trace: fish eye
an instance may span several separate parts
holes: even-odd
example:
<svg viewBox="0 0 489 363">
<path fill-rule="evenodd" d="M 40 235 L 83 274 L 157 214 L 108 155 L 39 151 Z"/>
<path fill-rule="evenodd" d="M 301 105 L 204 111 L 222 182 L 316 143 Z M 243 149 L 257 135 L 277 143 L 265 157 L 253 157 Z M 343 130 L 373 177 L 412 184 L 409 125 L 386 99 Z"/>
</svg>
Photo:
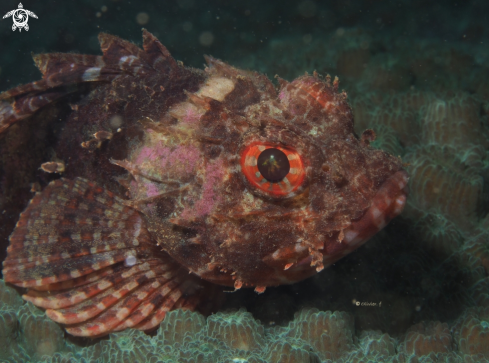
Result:
<svg viewBox="0 0 489 363">
<path fill-rule="evenodd" d="M 303 183 L 305 176 L 304 166 L 301 157 L 295 150 L 272 144 L 262 143 L 254 143 L 243 150 L 241 157 L 241 169 L 250 184 L 269 195 L 275 197 L 283 197 L 288 195 L 298 189 Z"/>
<path fill-rule="evenodd" d="M 268 148 L 261 152 L 258 158 L 257 163 L 257 167 L 259 171 L 264 178 L 270 182 L 279 182 L 283 180 L 290 171 L 290 164 L 285 153 L 280 150 L 276 148 Z"/>
</svg>

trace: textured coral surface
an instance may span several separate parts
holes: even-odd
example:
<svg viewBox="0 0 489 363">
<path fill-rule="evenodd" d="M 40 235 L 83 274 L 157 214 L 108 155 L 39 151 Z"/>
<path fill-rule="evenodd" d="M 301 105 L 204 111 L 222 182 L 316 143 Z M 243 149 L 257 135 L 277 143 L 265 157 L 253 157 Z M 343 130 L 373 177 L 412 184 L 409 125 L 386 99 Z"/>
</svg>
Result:
<svg viewBox="0 0 489 363">
<path fill-rule="evenodd" d="M 409 328 L 406 334 L 396 338 L 380 331 L 363 330 L 355 333 L 353 316 L 344 312 L 322 312 L 316 309 L 302 309 L 287 326 L 279 327 L 265 327 L 244 310 L 215 314 L 207 318 L 195 312 L 176 310 L 168 313 L 155 334 L 150 336 L 133 329 L 111 334 L 107 338 L 88 341 L 78 340 L 64 341 L 60 327 L 42 315 L 41 311 L 29 303 L 5 299 L 2 316 L 5 322 L 0 342 L 6 347 L 0 354 L 0 361 L 11 362 L 33 360 L 45 362 L 187 362 L 278 362 L 282 363 L 339 362 L 405 362 L 418 361 L 483 362 L 489 357 L 488 346 L 488 309 L 471 309 L 450 329 L 446 323 L 434 322 L 421 322 Z M 1 281 L 0 293 L 4 296 L 15 292 Z"/>
</svg>

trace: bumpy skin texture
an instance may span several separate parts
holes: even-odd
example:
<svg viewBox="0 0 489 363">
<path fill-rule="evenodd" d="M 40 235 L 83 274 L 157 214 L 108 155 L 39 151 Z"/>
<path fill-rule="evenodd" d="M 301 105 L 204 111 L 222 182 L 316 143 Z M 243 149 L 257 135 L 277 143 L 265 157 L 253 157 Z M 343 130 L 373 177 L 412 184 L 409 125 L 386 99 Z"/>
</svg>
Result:
<svg viewBox="0 0 489 363">
<path fill-rule="evenodd" d="M 67 179 L 57 180 L 36 195 L 22 215 L 12 237 L 3 272 L 6 281 L 30 289 L 24 298 L 46 309 L 48 317 L 67 325 L 67 331 L 74 335 L 97 336 L 129 327 L 148 330 L 159 324 L 167 311 L 180 307 L 192 309 L 204 306 L 210 308 L 219 299 L 216 286 L 253 287 L 260 293 L 267 287 L 299 281 L 314 274 L 360 246 L 402 211 L 406 198 L 407 175 L 399 159 L 368 146 L 376 135 L 369 129 L 359 138 L 354 134 L 352 114 L 344 93 L 338 93 L 338 81 L 306 75 L 290 83 L 279 79 L 279 90 L 263 75 L 234 68 L 218 60 L 207 57 L 208 68 L 203 71 L 187 68 L 176 62 L 156 38 L 144 30 L 142 50 L 133 44 L 106 34 L 99 36 L 104 56 L 64 54 L 35 55 L 35 59 L 44 79 L 0 94 L 0 131 L 25 117 L 34 117 L 40 107 L 56 107 L 69 94 L 72 112 L 68 114 L 56 148 L 57 155 L 65 161 Z M 283 180 L 270 182 L 260 173 L 256 157 L 269 148 L 282 150 L 290 164 L 290 170 Z M 128 200 L 117 197 L 124 186 Z"/>
</svg>

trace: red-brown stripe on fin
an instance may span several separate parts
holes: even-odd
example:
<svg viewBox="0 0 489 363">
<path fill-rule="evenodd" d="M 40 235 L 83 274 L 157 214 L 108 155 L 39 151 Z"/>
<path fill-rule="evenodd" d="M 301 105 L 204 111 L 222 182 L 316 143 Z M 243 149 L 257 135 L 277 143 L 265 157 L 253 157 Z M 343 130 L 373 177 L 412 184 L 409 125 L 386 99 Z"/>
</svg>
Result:
<svg viewBox="0 0 489 363">
<path fill-rule="evenodd" d="M 137 256 L 136 250 L 117 250 L 78 258 L 67 261 L 58 261 L 54 263 L 47 262 L 40 265 L 21 265 L 17 267 L 4 268 L 3 273 L 5 281 L 21 287 L 37 288 L 35 287 L 76 278 L 115 264 Z"/>
<path fill-rule="evenodd" d="M 166 297 L 160 294 L 160 289 L 155 289 L 150 295 L 146 297 L 144 301 L 120 324 L 113 330 L 118 332 L 127 328 L 133 327 L 138 324 L 149 316 L 164 299 Z M 159 287 L 168 281 L 163 279 L 158 279 Z"/>
<path fill-rule="evenodd" d="M 113 330 L 130 316 L 133 311 L 149 296 L 157 289 L 166 289 L 168 295 L 175 291 L 179 291 L 178 287 L 183 277 L 178 278 L 174 278 L 167 282 L 163 285 L 156 279 L 135 290 L 124 298 L 119 300 L 118 303 L 112 306 L 94 319 L 75 326 L 67 327 L 67 332 L 73 335 L 80 336 L 89 336 L 94 334 L 99 335 Z"/>
<path fill-rule="evenodd" d="M 102 269 L 75 279 L 60 282 L 41 286 L 36 287 L 36 290 L 29 290 L 29 292 L 42 294 L 41 293 L 46 291 L 48 292 L 64 290 L 71 289 L 88 284 L 101 279 L 115 272 L 116 270 L 113 266 L 109 266 Z"/>
<path fill-rule="evenodd" d="M 71 289 L 54 295 L 51 291 L 47 293 L 45 292 L 29 291 L 29 293 L 23 296 L 24 299 L 33 303 L 37 306 L 48 309 L 57 309 L 69 307 L 91 298 L 99 293 L 112 287 L 122 281 L 131 277 L 137 273 L 148 271 L 151 267 L 150 263 L 147 262 L 130 267 L 128 267 L 123 264 L 116 265 L 112 270 L 111 274 L 94 282 L 87 284 L 76 289 Z"/>
<path fill-rule="evenodd" d="M 150 330 L 159 325 L 164 318 L 167 312 L 173 310 L 175 303 L 179 300 L 183 293 L 182 289 L 176 288 L 181 284 L 181 279 L 175 278 L 160 288 L 160 295 L 165 297 L 159 305 L 148 317 L 138 324 L 134 326 L 134 328 L 145 331 Z"/>
<path fill-rule="evenodd" d="M 168 293 L 164 285 L 162 288 L 156 290 L 129 315 L 126 320 L 119 325 L 113 330 L 118 331 L 128 328 L 133 327 L 139 324 L 144 327 L 144 321 L 149 321 L 149 318 L 166 299 L 176 299 L 175 295 L 168 294 Z M 181 296 L 170 310 L 176 309 L 183 305 L 189 299 L 185 296 L 190 292 L 195 292 L 196 289 L 202 289 L 202 286 L 191 276 L 177 286 L 175 284 L 175 280 L 172 284 L 173 286 L 178 287 L 179 293 Z M 196 303 L 198 303 L 198 294 L 194 293 L 190 294 L 190 298 L 194 298 Z M 181 271 L 174 271 L 175 277 L 180 275 Z M 164 315 L 160 318 L 164 319 Z M 166 287 L 170 286 L 169 283 Z"/>
<path fill-rule="evenodd" d="M 68 308 L 56 309 L 50 309 L 46 310 L 46 315 L 56 322 L 64 324 L 74 324 L 86 321 L 96 316 L 105 311 L 115 304 L 122 300 L 127 296 L 131 296 L 134 291 L 156 278 L 156 271 L 150 270 L 146 271 L 138 272 L 100 293 L 93 298 L 87 299 L 82 302 Z"/>
</svg>

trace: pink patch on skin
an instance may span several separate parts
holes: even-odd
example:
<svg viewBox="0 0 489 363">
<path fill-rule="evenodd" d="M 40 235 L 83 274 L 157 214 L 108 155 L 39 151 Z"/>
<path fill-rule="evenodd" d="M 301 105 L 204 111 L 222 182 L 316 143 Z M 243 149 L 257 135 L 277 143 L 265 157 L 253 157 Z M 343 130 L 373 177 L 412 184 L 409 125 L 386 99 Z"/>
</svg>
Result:
<svg viewBox="0 0 489 363">
<path fill-rule="evenodd" d="M 136 164 L 140 165 L 141 164 L 146 161 L 154 161 L 168 155 L 170 151 L 171 150 L 167 147 L 161 146 L 161 142 L 160 144 L 153 147 L 142 147 L 136 159 Z"/>
<path fill-rule="evenodd" d="M 182 120 L 181 121 L 182 123 L 190 125 L 197 123 L 200 119 L 201 118 L 201 114 L 197 112 L 192 108 L 189 107 L 186 111 L 186 113 Z"/>
<path fill-rule="evenodd" d="M 285 97 L 286 99 L 287 94 L 285 90 L 282 90 L 279 94 L 279 96 L 278 96 L 280 100 L 280 101 L 284 101 Z"/>
<path fill-rule="evenodd" d="M 163 145 L 162 141 L 152 146 L 144 146 L 137 152 L 134 158 L 134 163 L 143 171 L 150 174 L 159 175 L 163 180 L 168 174 L 177 179 L 181 178 L 185 179 L 192 175 L 198 162 L 201 158 L 201 152 L 196 146 L 179 146 L 172 149 Z"/>
<path fill-rule="evenodd" d="M 206 176 L 201 197 L 193 206 L 191 209 L 186 208 L 182 213 L 180 217 L 188 219 L 194 217 L 201 217 L 210 213 L 214 207 L 221 199 L 214 191 L 214 186 L 219 185 L 224 175 L 225 171 L 223 167 L 223 160 L 219 160 L 213 163 L 209 163 L 206 167 Z"/>
<path fill-rule="evenodd" d="M 168 159 L 164 161 L 163 167 L 169 167 L 177 170 L 174 170 L 175 173 L 182 176 L 187 175 L 192 172 L 193 172 L 198 160 L 200 159 L 200 151 L 196 147 L 190 146 L 182 146 L 175 149 L 170 155 Z"/>
<path fill-rule="evenodd" d="M 150 183 L 146 184 L 146 193 L 147 197 L 153 197 L 159 194 L 159 190 L 158 189 L 154 184 Z"/>
</svg>

